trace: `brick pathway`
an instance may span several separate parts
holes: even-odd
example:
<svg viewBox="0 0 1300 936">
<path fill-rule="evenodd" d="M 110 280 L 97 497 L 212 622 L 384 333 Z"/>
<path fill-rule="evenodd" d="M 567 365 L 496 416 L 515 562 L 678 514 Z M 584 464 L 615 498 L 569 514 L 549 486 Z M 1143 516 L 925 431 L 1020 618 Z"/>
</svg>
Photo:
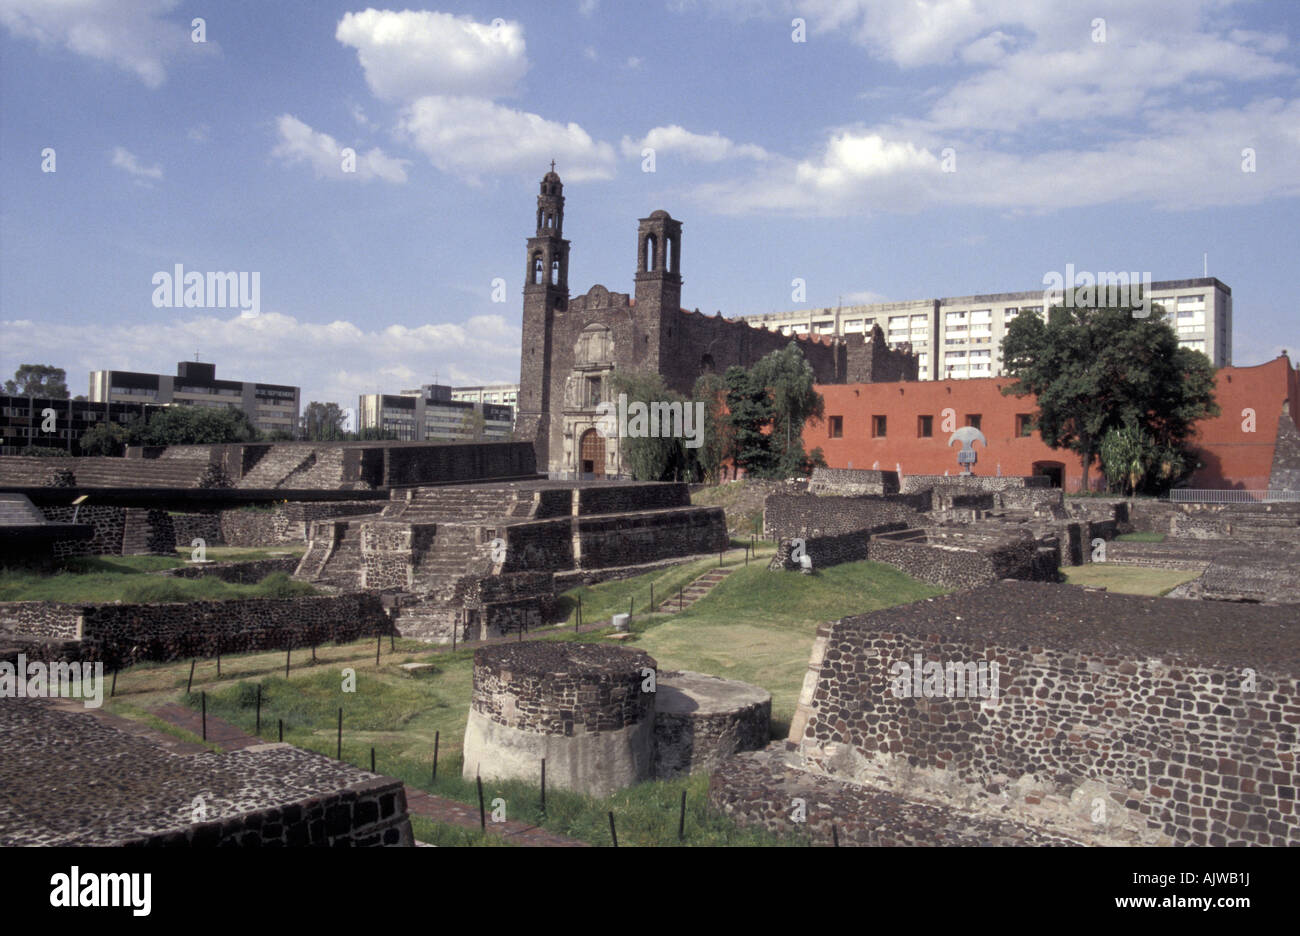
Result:
<svg viewBox="0 0 1300 936">
<path fill-rule="evenodd" d="M 461 828 L 477 829 L 481 826 L 477 808 L 449 799 L 433 795 L 406 785 L 408 812 Z M 500 836 L 517 845 L 537 847 L 588 847 L 587 843 L 549 833 L 537 827 L 514 821 L 495 823 L 489 821 L 486 826 L 489 833 Z M 207 740 L 229 752 L 268 742 L 245 733 L 236 726 L 212 715 L 207 716 Z M 152 715 L 202 737 L 202 714 L 177 703 L 168 703 L 151 710 Z"/>
</svg>

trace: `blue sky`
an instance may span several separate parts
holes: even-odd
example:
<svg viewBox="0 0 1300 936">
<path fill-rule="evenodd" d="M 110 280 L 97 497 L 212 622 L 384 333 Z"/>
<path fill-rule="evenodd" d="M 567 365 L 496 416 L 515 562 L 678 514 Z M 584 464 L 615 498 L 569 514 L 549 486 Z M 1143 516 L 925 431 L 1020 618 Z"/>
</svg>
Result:
<svg viewBox="0 0 1300 936">
<path fill-rule="evenodd" d="M 553 157 L 566 185 L 571 291 L 633 289 L 636 220 L 661 207 L 682 221 L 683 305 L 731 315 L 793 309 L 791 280 L 807 281 L 807 306 L 1040 288 L 1047 271 L 1148 270 L 1156 280 L 1201 276 L 1203 256 L 1235 295 L 1234 364 L 1255 364 L 1300 348 L 1297 210 L 1300 193 L 1300 2 L 960 0 L 776 0 L 614 3 L 609 0 L 449 3 L 426 9 L 374 9 L 326 0 L 0 0 L 0 375 L 30 361 L 64 366 L 76 394 L 96 367 L 171 372 L 180 358 L 217 362 L 219 376 L 296 384 L 311 398 L 355 406 L 357 394 L 442 382 L 517 381 L 524 240 L 532 231 L 538 180 Z M 183 269 L 260 273 L 260 307 L 255 318 L 232 308 L 155 308 L 153 275 Z M 356 172 L 342 171 L 344 147 L 356 151 Z M 493 279 L 506 281 L 505 303 L 493 302 Z M 193 42 L 193 18 L 203 18 L 206 42 Z M 643 171 L 645 148 L 654 149 L 654 172 Z M 1249 147 L 1255 172 L 1241 171 Z"/>
</svg>

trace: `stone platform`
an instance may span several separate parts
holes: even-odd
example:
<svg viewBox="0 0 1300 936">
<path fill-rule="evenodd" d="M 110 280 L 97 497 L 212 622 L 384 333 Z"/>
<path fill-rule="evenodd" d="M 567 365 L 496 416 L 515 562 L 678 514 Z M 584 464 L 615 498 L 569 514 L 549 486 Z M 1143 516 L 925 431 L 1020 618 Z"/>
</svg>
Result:
<svg viewBox="0 0 1300 936">
<path fill-rule="evenodd" d="M 119 718 L 56 701 L 0 698 L 0 845 L 193 846 L 348 846 L 411 845 L 413 841 L 402 783 L 284 744 L 264 744 L 225 754 L 184 754 Z"/>
</svg>

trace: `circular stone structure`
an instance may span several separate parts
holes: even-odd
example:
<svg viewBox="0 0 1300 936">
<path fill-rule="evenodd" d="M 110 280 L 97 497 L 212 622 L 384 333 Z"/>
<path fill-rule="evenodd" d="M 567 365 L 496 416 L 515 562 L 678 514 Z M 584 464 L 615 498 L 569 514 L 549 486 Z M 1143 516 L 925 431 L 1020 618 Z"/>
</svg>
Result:
<svg viewBox="0 0 1300 936">
<path fill-rule="evenodd" d="M 483 647 L 475 650 L 472 702 L 465 733 L 463 777 L 467 778 L 540 780 L 541 762 L 545 757 L 547 785 L 602 796 L 652 777 L 654 757 L 655 693 L 642 691 L 643 684 L 657 667 L 656 661 L 642 650 L 602 645 L 547 641 L 532 641 Z"/>
<path fill-rule="evenodd" d="M 655 777 L 670 778 L 694 772 L 711 771 L 736 752 L 764 748 L 770 740 L 771 694 L 762 688 L 746 683 L 688 671 L 659 673 L 657 680 L 655 731 L 656 741 Z"/>
</svg>

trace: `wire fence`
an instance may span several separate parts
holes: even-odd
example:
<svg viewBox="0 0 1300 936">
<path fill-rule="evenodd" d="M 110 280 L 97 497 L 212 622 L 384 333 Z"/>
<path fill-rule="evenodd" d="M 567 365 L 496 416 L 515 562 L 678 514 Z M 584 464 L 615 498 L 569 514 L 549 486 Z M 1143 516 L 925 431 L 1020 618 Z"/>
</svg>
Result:
<svg viewBox="0 0 1300 936">
<path fill-rule="evenodd" d="M 1300 491 L 1274 490 L 1185 489 L 1172 489 L 1169 495 L 1170 501 L 1181 503 L 1203 503 L 1218 504 L 1241 503 L 1300 503 Z"/>
</svg>

